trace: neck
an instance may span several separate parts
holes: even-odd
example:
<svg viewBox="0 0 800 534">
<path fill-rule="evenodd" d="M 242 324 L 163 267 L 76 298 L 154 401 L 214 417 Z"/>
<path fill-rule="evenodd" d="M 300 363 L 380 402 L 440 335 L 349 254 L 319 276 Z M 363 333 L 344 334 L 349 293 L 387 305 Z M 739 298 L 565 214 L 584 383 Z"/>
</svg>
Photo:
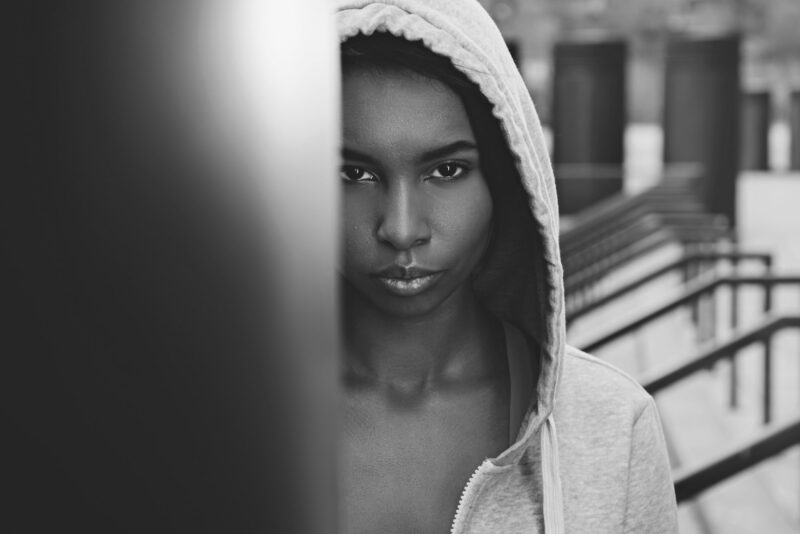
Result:
<svg viewBox="0 0 800 534">
<path fill-rule="evenodd" d="M 502 347 L 502 335 L 499 324 L 478 302 L 470 287 L 463 286 L 435 309 L 423 315 L 405 316 L 389 315 L 376 308 L 348 285 L 345 291 L 345 321 L 344 330 L 345 352 L 345 369 L 350 377 L 362 381 L 403 388 L 420 388 L 446 383 L 461 383 L 489 378 L 498 373 L 497 354 L 498 346 Z"/>
</svg>

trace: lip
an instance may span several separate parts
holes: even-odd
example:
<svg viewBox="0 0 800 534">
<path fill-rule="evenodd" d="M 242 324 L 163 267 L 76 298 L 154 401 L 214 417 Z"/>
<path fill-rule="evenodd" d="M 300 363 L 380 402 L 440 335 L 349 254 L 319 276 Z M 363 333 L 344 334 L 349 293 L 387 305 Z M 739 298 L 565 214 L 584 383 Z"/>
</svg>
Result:
<svg viewBox="0 0 800 534">
<path fill-rule="evenodd" d="M 442 273 L 441 271 L 435 271 L 414 267 L 406 267 L 394 265 L 378 272 L 375 276 L 381 285 L 390 293 L 400 296 L 412 296 L 417 295 L 425 291 L 433 285 L 438 280 Z"/>
<path fill-rule="evenodd" d="M 424 277 L 438 273 L 439 271 L 424 268 L 411 265 L 407 266 L 396 264 L 394 264 L 381 270 L 376 273 L 376 277 L 406 280 Z"/>
</svg>

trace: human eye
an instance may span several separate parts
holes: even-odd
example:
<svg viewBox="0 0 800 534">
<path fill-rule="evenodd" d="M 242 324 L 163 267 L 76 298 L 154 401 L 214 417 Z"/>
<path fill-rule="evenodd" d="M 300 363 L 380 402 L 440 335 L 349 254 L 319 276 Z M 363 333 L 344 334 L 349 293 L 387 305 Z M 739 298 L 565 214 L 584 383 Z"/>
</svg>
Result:
<svg viewBox="0 0 800 534">
<path fill-rule="evenodd" d="M 343 165 L 340 169 L 340 176 L 343 181 L 353 183 L 358 183 L 373 182 L 377 181 L 377 176 L 373 173 L 361 167 L 350 165 Z"/>
<path fill-rule="evenodd" d="M 428 176 L 430 178 L 446 181 L 456 180 L 461 177 L 471 169 L 468 166 L 462 163 L 456 162 L 445 162 L 438 165 L 432 170 Z"/>
</svg>

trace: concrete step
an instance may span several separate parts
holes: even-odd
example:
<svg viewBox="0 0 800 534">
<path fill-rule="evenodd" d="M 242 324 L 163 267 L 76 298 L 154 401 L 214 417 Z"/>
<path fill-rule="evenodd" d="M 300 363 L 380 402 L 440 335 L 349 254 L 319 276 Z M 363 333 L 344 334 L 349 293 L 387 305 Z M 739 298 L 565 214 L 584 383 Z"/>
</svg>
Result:
<svg viewBox="0 0 800 534">
<path fill-rule="evenodd" d="M 790 499 L 787 494 L 794 494 L 794 509 L 797 509 L 798 494 L 787 481 L 775 477 L 776 472 L 792 473 L 798 479 L 799 465 L 796 457 L 788 454 L 761 464 L 719 484 L 700 495 L 690 505 L 693 509 L 692 516 L 683 515 L 682 520 L 691 522 L 693 527 L 712 533 L 741 534 L 760 532 L 779 534 L 797 533 L 800 525 L 787 506 Z M 698 373 L 657 395 L 657 402 L 669 444 L 674 468 L 678 470 L 699 467 L 746 442 L 739 437 L 745 425 L 737 426 L 736 419 L 719 406 L 719 380 L 711 373 Z"/>
</svg>

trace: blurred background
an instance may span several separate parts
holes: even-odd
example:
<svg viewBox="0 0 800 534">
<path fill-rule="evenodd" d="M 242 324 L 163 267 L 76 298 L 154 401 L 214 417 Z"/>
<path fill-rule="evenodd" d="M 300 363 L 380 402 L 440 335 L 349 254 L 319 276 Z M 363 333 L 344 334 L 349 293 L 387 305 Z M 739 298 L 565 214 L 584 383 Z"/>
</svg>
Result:
<svg viewBox="0 0 800 534">
<path fill-rule="evenodd" d="M 501 29 L 547 128 L 562 213 L 561 249 L 564 266 L 569 342 L 616 364 L 634 376 L 656 397 L 670 451 L 680 506 L 681 533 L 800 533 L 800 238 L 800 3 L 795 0 L 480 0 Z"/>
</svg>

